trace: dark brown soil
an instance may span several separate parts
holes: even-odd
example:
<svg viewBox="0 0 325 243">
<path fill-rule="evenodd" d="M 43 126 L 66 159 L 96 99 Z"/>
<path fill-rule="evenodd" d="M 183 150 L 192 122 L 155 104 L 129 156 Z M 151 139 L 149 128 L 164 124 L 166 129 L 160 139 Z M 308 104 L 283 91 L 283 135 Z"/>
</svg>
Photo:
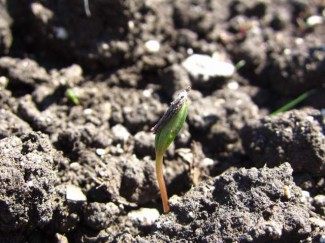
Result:
<svg viewBox="0 0 325 243">
<path fill-rule="evenodd" d="M 0 8 L 0 242 L 325 242 L 325 3 L 321 0 L 302 1 L 298 0 L 262 1 L 228 0 L 224 1 L 151 1 L 147 0 L 133 1 L 86 0 L 57 1 L 51 0 L 35 1 L 1 0 Z M 189 85 L 193 87 L 189 94 L 190 104 L 188 118 L 184 127 L 165 155 L 164 173 L 172 210 L 167 214 L 162 214 L 162 207 L 155 173 L 154 136 L 149 130 L 159 119 L 178 92 Z M 311 95 L 292 110 L 271 117 L 273 111 L 309 90 Z M 78 97 L 76 102 L 66 91 L 71 91 Z"/>
</svg>

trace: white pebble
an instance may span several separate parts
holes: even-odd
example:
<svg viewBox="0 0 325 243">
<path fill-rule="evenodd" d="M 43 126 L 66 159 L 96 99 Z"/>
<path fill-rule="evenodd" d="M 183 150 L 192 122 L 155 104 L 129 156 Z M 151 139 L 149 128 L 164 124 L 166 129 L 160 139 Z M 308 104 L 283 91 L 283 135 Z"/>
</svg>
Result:
<svg viewBox="0 0 325 243">
<path fill-rule="evenodd" d="M 202 168 L 214 165 L 214 160 L 213 160 L 210 158 L 204 158 L 200 166 L 200 168 Z"/>
<path fill-rule="evenodd" d="M 28 187 L 33 187 L 34 185 L 33 181 L 28 181 L 27 184 Z"/>
<path fill-rule="evenodd" d="M 128 215 L 128 216 L 133 222 L 137 222 L 142 226 L 151 226 L 159 217 L 159 212 L 157 209 L 145 208 L 141 208 L 141 209 L 129 212 Z"/>
<path fill-rule="evenodd" d="M 295 40 L 295 44 L 298 45 L 302 45 L 304 43 L 304 39 L 302 38 L 296 38 Z"/>
<path fill-rule="evenodd" d="M 234 81 L 230 82 L 227 84 L 228 89 L 232 90 L 236 90 L 240 87 L 239 86 L 238 82 Z"/>
<path fill-rule="evenodd" d="M 93 112 L 94 111 L 90 108 L 87 108 L 83 110 L 84 115 L 91 115 Z"/>
<path fill-rule="evenodd" d="M 183 61 L 182 65 L 187 71 L 190 74 L 195 78 L 201 78 L 204 80 L 202 81 L 207 81 L 211 78 L 216 77 L 230 77 L 234 74 L 235 70 L 235 66 L 233 64 L 213 58 L 207 55 L 195 54 L 194 54 L 190 56 L 184 61 Z"/>
<path fill-rule="evenodd" d="M 151 97 L 153 92 L 153 90 L 151 89 L 144 89 L 146 90 L 142 90 L 144 91 L 142 92 L 144 97 Z"/>
<path fill-rule="evenodd" d="M 160 42 L 156 40 L 150 40 L 145 43 L 145 48 L 147 52 L 152 53 L 158 53 L 160 49 Z"/>
<path fill-rule="evenodd" d="M 292 53 L 291 49 L 287 48 L 284 49 L 284 54 L 286 55 L 290 55 Z"/>
<path fill-rule="evenodd" d="M 101 148 L 97 148 L 99 149 L 96 149 L 96 154 L 101 157 L 106 154 L 106 150 Z"/>
<path fill-rule="evenodd" d="M 126 128 L 120 124 L 118 124 L 113 127 L 112 128 L 112 132 L 115 137 L 120 140 L 124 142 L 127 141 L 130 136 L 130 134 Z"/>
<path fill-rule="evenodd" d="M 45 7 L 40 3 L 36 3 L 36 2 L 31 4 L 31 10 L 34 15 L 38 18 L 42 20 L 43 23 L 48 23 L 48 21 L 52 19 L 53 15 L 54 15 L 52 11 Z"/>
<path fill-rule="evenodd" d="M 109 45 L 107 43 L 103 43 L 102 42 L 101 47 L 103 50 L 108 50 L 109 49 Z"/>
<path fill-rule="evenodd" d="M 86 201 L 87 199 L 83 192 L 82 192 L 81 188 L 73 185 L 67 185 L 66 188 L 66 198 L 67 200 L 76 201 Z"/>
<path fill-rule="evenodd" d="M 310 193 L 308 191 L 302 190 L 302 194 L 301 199 L 300 197 L 301 202 L 305 202 L 309 201 L 310 197 Z"/>
<path fill-rule="evenodd" d="M 325 21 L 324 20 L 322 16 L 314 15 L 312 16 L 310 16 L 307 20 L 306 22 L 308 26 L 313 26 L 321 24 Z"/>
<path fill-rule="evenodd" d="M 7 87 L 8 83 L 9 83 L 9 79 L 7 77 L 3 76 L 1 76 L 0 79 L 0 90 L 1 90 Z"/>
<path fill-rule="evenodd" d="M 315 196 L 314 198 L 314 202 L 319 205 L 324 205 L 325 207 L 325 195 L 320 194 L 320 195 Z"/>
<path fill-rule="evenodd" d="M 135 26 L 134 22 L 132 21 L 128 21 L 128 28 L 131 30 L 133 30 Z"/>
</svg>

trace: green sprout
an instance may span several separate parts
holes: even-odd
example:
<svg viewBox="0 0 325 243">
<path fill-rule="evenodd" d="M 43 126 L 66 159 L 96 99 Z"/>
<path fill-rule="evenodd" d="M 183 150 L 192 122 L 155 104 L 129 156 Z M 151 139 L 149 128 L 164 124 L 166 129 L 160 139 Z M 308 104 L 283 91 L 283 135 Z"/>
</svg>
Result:
<svg viewBox="0 0 325 243">
<path fill-rule="evenodd" d="M 79 105 L 80 103 L 80 102 L 77 95 L 76 94 L 71 88 L 68 88 L 66 91 L 66 95 L 75 105 Z"/>
<path fill-rule="evenodd" d="M 301 102 L 306 99 L 316 91 L 314 90 L 310 90 L 302 94 L 296 98 L 286 104 L 270 114 L 270 116 L 272 116 L 276 115 L 280 113 L 282 113 L 289 110 L 290 109 L 294 107 Z"/>
<path fill-rule="evenodd" d="M 235 68 L 238 70 L 242 68 L 246 65 L 246 61 L 244 60 L 240 60 L 237 64 L 236 62 Z"/>
<path fill-rule="evenodd" d="M 188 111 L 188 104 L 187 93 L 190 88 L 187 88 L 181 92 L 177 98 L 173 101 L 168 109 L 163 116 L 158 122 L 151 130 L 156 134 L 155 140 L 156 162 L 156 171 L 157 179 L 161 195 L 163 205 L 163 209 L 164 213 L 168 213 L 170 209 L 169 207 L 168 198 L 167 192 L 163 175 L 163 156 L 165 152 L 169 146 L 173 141 L 179 132 L 185 122 Z"/>
</svg>

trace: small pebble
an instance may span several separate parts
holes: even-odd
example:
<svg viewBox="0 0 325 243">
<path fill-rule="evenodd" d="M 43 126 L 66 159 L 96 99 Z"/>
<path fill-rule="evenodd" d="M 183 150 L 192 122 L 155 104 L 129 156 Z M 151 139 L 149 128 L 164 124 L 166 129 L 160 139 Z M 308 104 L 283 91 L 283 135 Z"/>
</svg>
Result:
<svg viewBox="0 0 325 243">
<path fill-rule="evenodd" d="M 187 54 L 190 55 L 191 55 L 195 52 L 194 51 L 192 48 L 188 48 L 187 50 Z"/>
<path fill-rule="evenodd" d="M 301 202 L 307 202 L 310 198 L 310 193 L 308 191 L 302 190 L 302 193 Z"/>
<path fill-rule="evenodd" d="M 236 90 L 240 87 L 239 86 L 238 82 L 234 81 L 230 82 L 227 84 L 228 89 L 232 90 Z"/>
<path fill-rule="evenodd" d="M 67 185 L 66 188 L 66 198 L 67 200 L 76 201 L 87 201 L 87 199 L 83 192 L 82 192 L 81 188 L 73 185 Z"/>
<path fill-rule="evenodd" d="M 132 221 L 138 223 L 142 226 L 151 226 L 159 217 L 159 212 L 157 209 L 145 208 L 141 208 L 141 209 L 134 211 L 129 212 L 128 215 L 128 216 L 131 220 Z"/>
<path fill-rule="evenodd" d="M 93 111 L 91 108 L 87 108 L 83 110 L 84 115 L 92 115 Z"/>
<path fill-rule="evenodd" d="M 314 15 L 312 16 L 310 16 L 307 20 L 306 22 L 308 26 L 312 26 L 310 27 L 321 24 L 325 21 L 324 20 L 322 16 Z"/>
<path fill-rule="evenodd" d="M 304 43 L 304 39 L 302 38 L 296 38 L 295 40 L 295 44 L 298 45 L 302 45 Z"/>
<path fill-rule="evenodd" d="M 153 92 L 153 90 L 151 89 L 145 89 L 145 91 L 144 89 L 142 93 L 144 97 L 151 97 Z"/>
<path fill-rule="evenodd" d="M 325 195 L 320 194 L 320 195 L 315 196 L 313 200 L 313 204 L 315 207 L 317 212 L 324 216 L 325 216 Z"/>
<path fill-rule="evenodd" d="M 121 144 L 117 144 L 116 146 L 110 147 L 110 154 L 115 155 L 120 155 L 124 153 L 124 151 L 122 147 L 121 148 Z"/>
<path fill-rule="evenodd" d="M 69 242 L 65 235 L 64 235 L 57 233 L 55 235 L 55 242 L 60 243 L 69 243 Z"/>
<path fill-rule="evenodd" d="M 214 165 L 215 163 L 213 159 L 209 158 L 204 158 L 201 164 L 200 163 L 200 168 L 203 168 Z"/>
<path fill-rule="evenodd" d="M 97 148 L 99 149 L 96 149 L 96 154 L 101 157 L 106 154 L 106 150 L 101 148 Z"/>
<path fill-rule="evenodd" d="M 291 49 L 287 48 L 285 48 L 283 52 L 285 54 L 283 55 L 289 56 L 287 55 L 291 55 L 292 52 Z"/>
<path fill-rule="evenodd" d="M 70 168 L 76 170 L 76 169 L 80 169 L 81 167 L 79 163 L 77 162 L 73 162 L 70 164 Z"/>
<path fill-rule="evenodd" d="M 119 140 L 124 142 L 127 141 L 130 136 L 130 134 L 126 128 L 122 125 L 120 124 L 118 124 L 112 127 L 112 132 L 115 137 Z"/>
<path fill-rule="evenodd" d="M 28 187 L 33 187 L 34 185 L 33 181 L 29 181 L 26 183 Z"/>
<path fill-rule="evenodd" d="M 57 39 L 59 39 L 64 40 L 68 38 L 68 34 L 67 30 L 63 27 L 57 27 L 53 30 L 55 30 L 55 35 Z"/>
<path fill-rule="evenodd" d="M 8 78 L 4 76 L 1 76 L 0 79 L 0 90 L 5 89 L 7 86 L 9 82 Z"/>
<path fill-rule="evenodd" d="M 37 17 L 42 20 L 43 23 L 47 23 L 52 19 L 54 15 L 52 11 L 45 7 L 40 3 L 37 3 L 35 2 L 30 5 L 32 13 Z"/>
<path fill-rule="evenodd" d="M 316 204 L 321 206 L 325 206 L 325 195 L 320 194 L 320 195 L 315 196 L 314 199 L 314 203 L 316 203 Z"/>
<path fill-rule="evenodd" d="M 147 52 L 152 53 L 158 53 L 160 49 L 160 45 L 159 41 L 155 40 L 150 40 L 145 43 L 145 48 Z"/>
<path fill-rule="evenodd" d="M 132 21 L 128 21 L 128 28 L 131 30 L 133 30 L 135 26 L 134 22 Z"/>
<path fill-rule="evenodd" d="M 102 49 L 105 50 L 109 50 L 109 45 L 106 43 L 102 43 L 101 46 Z"/>
<path fill-rule="evenodd" d="M 235 72 L 235 67 L 233 64 L 213 58 L 207 55 L 195 54 L 194 54 L 190 56 L 184 61 L 183 61 L 182 65 L 190 75 L 197 79 L 201 78 L 205 81 L 208 81 L 210 79 L 214 77 L 231 77 Z"/>
</svg>

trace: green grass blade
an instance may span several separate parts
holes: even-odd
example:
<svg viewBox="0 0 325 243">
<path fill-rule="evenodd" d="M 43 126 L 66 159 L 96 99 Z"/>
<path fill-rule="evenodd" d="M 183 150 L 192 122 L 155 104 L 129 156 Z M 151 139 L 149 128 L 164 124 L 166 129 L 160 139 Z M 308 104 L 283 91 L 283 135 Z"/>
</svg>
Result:
<svg viewBox="0 0 325 243">
<path fill-rule="evenodd" d="M 301 102 L 307 98 L 315 92 L 315 90 L 310 90 L 302 94 L 293 100 L 286 104 L 270 114 L 270 116 L 273 116 L 283 112 L 287 111 L 291 109 Z"/>
</svg>

